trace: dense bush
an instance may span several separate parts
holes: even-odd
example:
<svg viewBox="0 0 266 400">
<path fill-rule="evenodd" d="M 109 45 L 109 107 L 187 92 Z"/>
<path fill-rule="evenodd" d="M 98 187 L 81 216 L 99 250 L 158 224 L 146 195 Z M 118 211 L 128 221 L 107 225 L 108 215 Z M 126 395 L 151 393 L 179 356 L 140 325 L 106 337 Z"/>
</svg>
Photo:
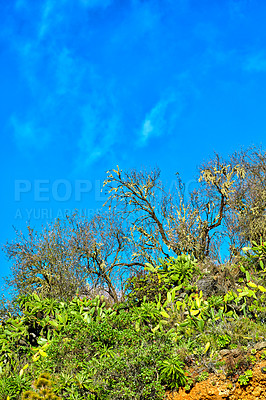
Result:
<svg viewBox="0 0 266 400">
<path fill-rule="evenodd" d="M 161 363 L 171 356 L 174 351 L 174 344 L 167 332 L 159 331 L 152 332 L 152 328 L 159 322 L 159 311 L 153 319 L 154 306 L 144 308 L 139 315 L 136 308 L 128 311 L 122 309 L 114 310 L 106 307 L 99 297 L 92 300 L 75 298 L 70 302 L 56 302 L 50 299 L 41 299 L 36 294 L 19 299 L 23 314 L 20 319 L 11 317 L 1 326 L 0 339 L 2 345 L 1 362 L 5 369 L 1 376 L 2 396 L 8 395 L 12 398 L 20 399 L 23 391 L 27 389 L 30 397 L 30 383 L 45 371 L 50 373 L 55 381 L 54 385 L 56 394 L 66 399 L 73 397 L 83 399 L 85 395 L 93 399 L 162 399 L 166 384 L 171 384 L 173 378 L 178 385 L 177 377 L 171 377 L 165 381 L 160 374 Z M 36 343 L 32 344 L 32 337 Z"/>
<path fill-rule="evenodd" d="M 164 280 L 159 280 L 158 274 L 155 272 L 139 271 L 139 272 L 127 279 L 125 287 L 126 291 L 126 298 L 130 303 L 137 304 L 141 304 L 145 296 L 148 301 L 154 301 L 158 298 L 159 294 L 160 294 L 163 301 L 167 300 L 166 299 L 167 293 L 170 288 L 170 285 L 165 283 Z"/>
<path fill-rule="evenodd" d="M 234 267 L 239 269 L 237 289 L 231 289 L 224 295 L 205 295 L 197 290 L 197 279 L 203 276 L 187 256 L 175 261 L 171 259 L 166 266 L 161 264 L 149 273 L 157 276 L 159 287 L 157 294 L 149 299 L 146 295 L 140 296 L 139 301 L 115 304 L 111 307 L 106 305 L 104 297 L 97 296 L 91 299 L 87 297 L 75 297 L 70 301 L 60 301 L 55 299 L 39 297 L 36 293 L 20 297 L 17 302 L 20 312 L 4 320 L 0 326 L 0 400 L 22 400 L 40 398 L 48 398 L 104 400 L 163 399 L 166 389 L 175 389 L 181 386 L 191 387 L 193 380 L 185 373 L 192 360 L 199 369 L 204 362 L 219 370 L 218 352 L 222 349 L 246 348 L 265 338 L 266 328 L 264 323 L 265 311 L 264 305 L 266 289 L 262 284 L 260 272 L 264 270 L 264 264 L 252 263 L 254 251 L 265 251 L 256 245 L 256 249 L 250 249 L 239 265 Z M 241 373 L 253 363 L 252 359 L 243 356 L 238 368 Z M 43 376 L 49 376 L 49 384 L 41 386 Z M 223 367 L 225 372 L 232 373 L 232 364 Z M 164 297 L 159 284 L 169 285 L 163 287 Z M 136 294 L 134 285 L 131 301 Z"/>
<path fill-rule="evenodd" d="M 166 300 L 169 290 L 177 287 L 188 290 L 192 288 L 198 277 L 201 275 L 195 259 L 191 256 L 183 254 L 174 258 L 173 256 L 166 259 L 159 258 L 159 262 L 157 267 L 147 263 L 144 271 L 140 271 L 126 281 L 126 298 L 130 303 L 141 304 L 144 298 L 149 301 L 158 301 L 158 297 L 163 302 Z"/>
</svg>

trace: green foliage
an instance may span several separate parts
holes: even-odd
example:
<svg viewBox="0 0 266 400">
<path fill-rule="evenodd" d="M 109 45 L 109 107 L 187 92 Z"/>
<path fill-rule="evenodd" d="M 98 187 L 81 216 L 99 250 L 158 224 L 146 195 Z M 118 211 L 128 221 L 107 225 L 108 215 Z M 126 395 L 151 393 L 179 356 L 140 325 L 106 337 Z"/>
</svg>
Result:
<svg viewBox="0 0 266 400">
<path fill-rule="evenodd" d="M 185 287 L 190 284 L 193 278 L 195 279 L 200 273 L 199 269 L 197 265 L 197 260 L 192 256 L 185 254 L 183 254 L 176 257 L 177 258 L 171 257 L 168 259 L 159 259 L 160 265 L 159 263 L 159 268 L 158 273 L 160 279 L 164 279 L 166 283 L 173 287 L 181 285 Z"/>
<path fill-rule="evenodd" d="M 52 368 L 57 359 L 64 361 L 56 364 L 60 374 L 76 375 L 76 371 L 82 370 L 86 377 L 86 386 L 76 388 L 74 382 L 68 381 L 68 387 L 63 388 L 66 393 L 75 391 L 78 396 L 96 393 L 102 399 L 127 398 L 131 399 L 140 398 L 145 393 L 146 398 L 158 398 L 164 392 L 159 373 L 159 362 L 164 354 L 170 355 L 173 348 L 171 341 L 166 335 L 161 333 L 153 334 L 142 327 L 137 333 L 132 315 L 128 317 L 128 313 L 123 311 L 117 315 L 111 315 L 100 321 L 93 321 L 87 324 L 84 320 L 74 321 L 67 326 L 65 332 L 54 339 L 48 351 L 49 359 L 45 367 Z"/>
<path fill-rule="evenodd" d="M 238 381 L 240 384 L 241 385 L 246 385 L 248 384 L 250 379 L 252 378 L 253 374 L 252 370 L 249 370 L 245 371 L 244 375 L 240 375 L 238 379 Z"/>
<path fill-rule="evenodd" d="M 172 276 L 173 269 L 166 266 L 156 273 L 159 279 L 180 284 L 167 291 L 163 301 L 160 292 L 154 301 L 150 301 L 144 296 L 140 304 L 130 306 L 128 302 L 108 307 L 103 296 L 97 296 L 93 299 L 75 296 L 71 301 L 62 301 L 41 297 L 35 293 L 18 298 L 18 304 L 20 308 L 19 317 L 11 316 L 0 325 L 0 392 L 2 396 L 11 395 L 14 400 L 21 400 L 20 396 L 23 390 L 25 399 L 45 398 L 46 395 L 79 400 L 86 398 L 91 400 L 150 399 L 162 399 L 166 388 L 173 389 L 182 386 L 189 390 L 193 383 L 186 377 L 186 364 L 193 358 L 199 366 L 209 357 L 214 357 L 220 349 L 229 347 L 246 346 L 250 341 L 254 342 L 264 339 L 266 332 L 265 325 L 258 319 L 252 322 L 254 303 L 264 295 L 264 287 L 256 283 L 256 275 L 250 280 L 249 271 L 245 269 L 243 285 L 235 291 L 231 290 L 223 296 L 204 297 L 202 290 L 198 293 L 190 283 L 195 278 L 188 272 L 188 281 L 180 271 L 181 278 L 175 281 Z M 55 377 L 54 384 L 40 389 L 35 378 L 45 370 Z M 254 360 L 245 358 L 245 365 L 251 365 Z M 239 367 L 233 364 L 230 368 L 235 370 Z M 36 384 L 32 389 L 30 385 L 34 380 Z"/>
<path fill-rule="evenodd" d="M 228 347 L 231 342 L 231 339 L 229 335 L 225 334 L 223 335 L 218 335 L 217 340 L 216 338 L 217 342 L 217 346 L 221 349 Z"/>
<path fill-rule="evenodd" d="M 116 351 L 116 355 L 113 357 L 92 358 L 90 362 L 90 368 L 94 371 L 93 382 L 94 389 L 101 398 L 114 399 L 119 399 L 123 398 L 130 399 L 160 399 L 164 391 L 161 382 L 161 378 L 159 374 L 159 361 L 161 358 L 161 351 L 166 349 L 159 345 L 158 340 L 155 339 L 155 342 L 145 341 L 138 341 L 138 346 L 133 345 L 129 346 L 127 345 L 119 346 Z"/>
<path fill-rule="evenodd" d="M 0 355 L 2 364 L 6 370 L 11 367 L 14 373 L 2 378 L 3 393 L 10 393 L 14 392 L 14 396 L 24 391 L 24 399 L 54 398 L 71 396 L 77 399 L 89 398 L 94 399 L 162 399 L 166 385 L 176 384 L 176 376 L 172 376 L 175 382 L 171 381 L 171 374 L 167 379 L 161 375 L 161 364 L 166 359 L 170 359 L 174 349 L 174 344 L 170 336 L 164 330 L 151 332 L 162 318 L 162 305 L 150 302 L 143 302 L 141 307 L 135 307 L 129 310 L 123 304 L 113 309 L 107 308 L 99 296 L 93 299 L 81 299 L 77 297 L 69 302 L 56 302 L 51 299 L 42 299 L 36 293 L 18 300 L 22 313 L 19 320 L 11 318 L 1 327 L 3 350 Z M 53 393 L 48 376 L 43 376 L 44 369 L 52 375 L 56 374 Z M 41 374 L 39 379 L 35 380 L 34 388 L 30 390 L 30 383 L 37 374 Z M 14 385 L 15 376 L 20 383 L 25 381 L 27 385 Z M 35 335 L 33 346 L 30 331 Z M 22 347 L 18 345 L 22 339 L 25 343 Z M 180 362 L 180 377 L 183 365 Z M 15 389 L 10 389 L 11 381 Z M 180 378 L 178 382 L 184 381 Z"/>
<path fill-rule="evenodd" d="M 259 273 L 260 279 L 261 277 L 263 282 L 264 281 L 266 277 L 266 242 L 263 242 L 262 237 L 260 237 L 260 242 L 259 244 L 254 241 L 252 241 L 252 246 L 250 247 L 244 247 L 243 250 L 245 254 L 245 255 L 241 260 L 246 269 L 250 270 L 254 273 Z"/>
<path fill-rule="evenodd" d="M 200 274 L 199 267 L 198 269 L 196 259 L 192 256 L 183 254 L 176 257 L 177 258 L 171 257 L 169 259 L 165 259 L 159 258 L 159 266 L 154 267 L 150 264 L 146 264 L 146 270 L 159 274 L 158 275 L 159 282 L 163 281 L 163 282 L 167 287 L 171 288 L 182 285 L 183 288 L 189 286 L 190 289 L 190 284 L 193 278 Z"/>
<path fill-rule="evenodd" d="M 192 256 L 183 254 L 175 258 L 171 257 L 168 259 L 159 258 L 158 266 L 154 266 L 148 263 L 145 265 L 145 271 L 139 271 L 136 275 L 129 278 L 126 282 L 125 288 L 126 292 L 126 299 L 133 304 L 140 304 L 145 299 L 148 301 L 158 301 L 159 297 L 161 302 L 165 302 L 167 298 L 167 293 L 174 288 L 190 290 L 194 287 L 191 284 L 200 274 L 196 261 Z"/>
<path fill-rule="evenodd" d="M 145 325 L 150 327 L 151 328 L 155 326 L 162 319 L 161 306 L 153 302 L 149 302 L 143 301 L 143 302 L 140 307 L 134 307 L 132 310 L 132 319 L 136 321 L 136 330 L 139 331 L 141 325 Z"/>
<path fill-rule="evenodd" d="M 239 267 L 243 277 L 241 282 L 246 283 L 246 287 L 241 291 L 248 294 L 249 300 L 246 296 L 245 303 L 245 311 L 250 315 L 261 321 L 265 321 L 266 315 L 266 309 L 265 305 L 266 295 L 266 287 L 265 289 L 266 281 L 266 242 L 263 243 L 261 238 L 260 241 L 260 245 L 253 241 L 253 246 L 243 248 L 244 254 L 241 258 L 241 263 Z"/>
<path fill-rule="evenodd" d="M 209 373 L 206 371 L 204 371 L 196 378 L 197 382 L 200 382 L 205 380 L 209 377 Z"/>
<path fill-rule="evenodd" d="M 160 372 L 163 380 L 167 385 L 169 387 L 173 389 L 173 388 L 177 388 L 180 386 L 185 386 L 186 382 L 186 378 L 184 369 L 184 365 L 185 364 L 180 361 L 179 356 L 176 355 L 164 360 L 160 363 Z"/>
<path fill-rule="evenodd" d="M 162 301 L 166 301 L 166 296 L 170 286 L 163 281 L 165 280 L 160 280 L 156 272 L 151 272 L 139 271 L 137 274 L 127 279 L 125 286 L 125 290 L 126 298 L 129 302 L 135 304 L 139 304 L 143 301 L 144 297 L 149 301 L 155 301 L 160 293 Z"/>
<path fill-rule="evenodd" d="M 8 395 L 11 400 L 13 399 L 16 400 L 24 390 L 26 390 L 30 388 L 30 381 L 28 377 L 22 376 L 22 377 L 15 373 L 11 372 L 7 374 L 0 375 L 0 399 L 6 399 Z"/>
</svg>

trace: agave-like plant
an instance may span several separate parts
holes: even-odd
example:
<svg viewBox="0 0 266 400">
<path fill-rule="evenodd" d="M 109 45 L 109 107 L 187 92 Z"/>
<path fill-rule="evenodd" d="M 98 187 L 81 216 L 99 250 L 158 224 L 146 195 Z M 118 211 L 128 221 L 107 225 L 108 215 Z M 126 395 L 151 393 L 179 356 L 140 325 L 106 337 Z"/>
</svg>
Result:
<svg viewBox="0 0 266 400">
<path fill-rule="evenodd" d="M 170 388 L 172 389 L 177 388 L 180 386 L 185 386 L 187 379 L 185 373 L 186 372 L 184 369 L 184 364 L 180 359 L 178 355 L 176 355 L 171 358 L 166 360 L 163 360 L 160 364 L 159 368 L 161 377 L 163 382 Z"/>
</svg>

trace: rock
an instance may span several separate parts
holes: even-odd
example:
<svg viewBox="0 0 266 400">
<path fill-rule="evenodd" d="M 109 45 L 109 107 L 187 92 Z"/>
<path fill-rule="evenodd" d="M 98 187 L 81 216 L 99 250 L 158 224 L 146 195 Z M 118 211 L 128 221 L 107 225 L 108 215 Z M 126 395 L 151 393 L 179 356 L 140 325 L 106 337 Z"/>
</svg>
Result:
<svg viewBox="0 0 266 400">
<path fill-rule="evenodd" d="M 261 349 L 266 348 L 266 341 L 265 341 L 255 344 L 254 349 L 256 349 L 258 351 L 263 350 Z"/>
<path fill-rule="evenodd" d="M 226 356 L 228 356 L 231 352 L 231 350 L 226 349 L 222 349 L 221 351 L 220 349 L 219 355 L 223 357 Z"/>
<path fill-rule="evenodd" d="M 216 279 L 215 279 L 211 277 L 205 277 L 207 278 L 203 278 L 196 282 L 196 284 L 198 288 L 199 291 L 202 291 L 204 297 L 207 297 L 216 294 L 218 294 L 220 291 L 219 285 L 217 283 Z"/>
<path fill-rule="evenodd" d="M 239 349 L 230 349 L 232 350 L 226 349 L 222 349 L 221 351 L 220 349 L 219 355 L 222 357 L 226 357 L 230 355 L 234 357 L 235 358 L 239 357 L 241 354 L 241 350 Z"/>
<path fill-rule="evenodd" d="M 233 349 L 232 348 L 231 353 L 234 358 L 240 357 L 238 356 L 241 356 L 241 354 L 243 354 L 242 350 L 238 348 L 237 349 Z"/>
</svg>

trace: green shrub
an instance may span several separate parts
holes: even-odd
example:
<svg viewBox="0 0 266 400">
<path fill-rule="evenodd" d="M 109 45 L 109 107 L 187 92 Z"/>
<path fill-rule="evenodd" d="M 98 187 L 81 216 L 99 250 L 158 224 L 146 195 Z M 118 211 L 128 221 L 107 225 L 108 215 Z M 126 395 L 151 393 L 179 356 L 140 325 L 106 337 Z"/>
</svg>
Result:
<svg viewBox="0 0 266 400">
<path fill-rule="evenodd" d="M 65 381 L 64 386 L 58 384 L 57 389 L 61 396 L 75 395 L 77 399 L 82 399 L 86 396 L 92 399 L 96 396 L 98 400 L 109 399 L 162 399 L 166 382 L 162 381 L 160 370 L 160 363 L 166 358 L 170 357 L 174 349 L 174 345 L 167 333 L 161 332 L 152 333 L 149 327 L 144 324 L 137 332 L 135 328 L 135 309 L 130 311 L 122 310 L 118 313 L 106 316 L 102 319 L 88 322 L 82 319 L 70 321 L 63 330 L 59 332 L 53 339 L 50 346 L 46 350 L 48 357 L 35 362 L 35 367 L 39 372 L 43 368 L 57 374 L 59 382 Z M 144 320 L 148 320 L 153 317 L 149 313 L 150 307 L 144 309 L 143 314 Z M 147 303 L 151 308 L 153 312 L 153 303 Z M 67 379 L 66 385 L 66 377 L 75 377 Z"/>
<path fill-rule="evenodd" d="M 265 325 L 257 320 L 253 321 L 244 315 L 249 315 L 249 309 L 264 293 L 257 284 L 250 282 L 236 292 L 230 291 L 224 296 L 212 296 L 204 298 L 202 292 L 188 292 L 187 287 L 195 278 L 188 274 L 188 282 L 181 273 L 180 285 L 168 291 L 164 304 L 160 292 L 156 301 L 148 301 L 144 295 L 139 306 L 135 303 L 130 306 L 129 302 L 116 304 L 111 308 L 106 306 L 103 299 L 98 296 L 93 299 L 75 297 L 71 302 L 60 302 L 44 299 L 32 295 L 21 300 L 22 311 L 20 317 L 8 318 L 0 328 L 0 397 L 4 399 L 9 395 L 11 400 L 21 400 L 21 395 L 24 391 L 24 400 L 58 396 L 65 399 L 82 400 L 133 400 L 162 399 L 167 388 L 172 389 L 184 386 L 188 390 L 192 384 L 186 377 L 184 364 L 193 362 L 200 367 L 203 362 L 213 364 L 207 357 L 211 357 L 214 363 L 220 349 L 228 347 L 233 348 L 263 339 L 266 333 Z M 43 382 L 51 378 L 42 376 L 43 381 L 40 388 L 35 377 L 42 374 L 44 370 L 55 378 L 53 385 Z M 243 371 L 243 366 L 248 367 L 248 360 L 243 356 L 244 364 L 231 364 L 227 369 Z M 162 283 L 161 273 L 156 273 Z M 35 387 L 29 386 L 35 380 Z"/>
<path fill-rule="evenodd" d="M 159 372 L 159 366 L 162 355 L 161 351 L 164 346 L 158 346 L 158 343 L 150 343 L 145 340 L 135 346 L 122 346 L 116 349 L 115 356 L 111 357 L 93 358 L 88 365 L 89 369 L 93 372 L 92 376 L 94 389 L 99 397 L 99 399 L 108 399 L 112 400 L 127 399 L 163 399 L 164 389 Z"/>
<path fill-rule="evenodd" d="M 217 345 L 220 349 L 224 349 L 224 348 L 228 347 L 231 342 L 231 339 L 229 335 L 225 334 L 223 335 L 218 335 L 218 337 L 216 337 Z"/>
<path fill-rule="evenodd" d="M 136 275 L 129 278 L 126 282 L 125 288 L 126 290 L 126 300 L 130 303 L 136 304 L 140 305 L 145 297 L 147 301 L 155 301 L 158 297 L 160 293 L 163 302 L 166 300 L 167 293 L 171 285 L 165 283 L 164 280 L 160 280 L 157 273 L 155 272 L 139 271 Z"/>
<path fill-rule="evenodd" d="M 180 386 L 185 386 L 186 384 L 186 379 L 187 381 L 185 374 L 184 365 L 185 364 L 180 361 L 179 356 L 176 355 L 164 360 L 160 363 L 160 372 L 162 380 L 164 381 L 169 388 L 177 388 Z"/>
<path fill-rule="evenodd" d="M 182 285 L 184 287 L 189 286 L 196 277 L 200 275 L 200 271 L 197 265 L 197 260 L 192 256 L 185 254 L 183 254 L 176 257 L 171 257 L 167 259 L 159 259 L 160 265 L 159 263 L 158 270 L 159 278 L 165 281 L 165 283 L 171 287 Z"/>
<path fill-rule="evenodd" d="M 160 295 L 161 302 L 165 302 L 169 290 L 178 286 L 188 289 L 192 288 L 191 283 L 200 275 L 200 271 L 197 265 L 197 263 L 194 257 L 186 254 L 183 254 L 176 257 L 171 257 L 163 259 L 159 258 L 157 267 L 147 263 L 144 271 L 140 271 L 134 276 L 129 278 L 126 283 L 126 299 L 130 302 L 137 303 L 139 306 L 145 298 L 148 301 L 157 301 Z"/>
<path fill-rule="evenodd" d="M 8 395 L 11 400 L 13 399 L 16 400 L 18 399 L 20 394 L 25 390 L 29 389 L 31 383 L 30 379 L 24 376 L 20 376 L 17 374 L 12 372 L 7 375 L 4 375 L 0 376 L 0 399 L 6 399 Z"/>
</svg>

